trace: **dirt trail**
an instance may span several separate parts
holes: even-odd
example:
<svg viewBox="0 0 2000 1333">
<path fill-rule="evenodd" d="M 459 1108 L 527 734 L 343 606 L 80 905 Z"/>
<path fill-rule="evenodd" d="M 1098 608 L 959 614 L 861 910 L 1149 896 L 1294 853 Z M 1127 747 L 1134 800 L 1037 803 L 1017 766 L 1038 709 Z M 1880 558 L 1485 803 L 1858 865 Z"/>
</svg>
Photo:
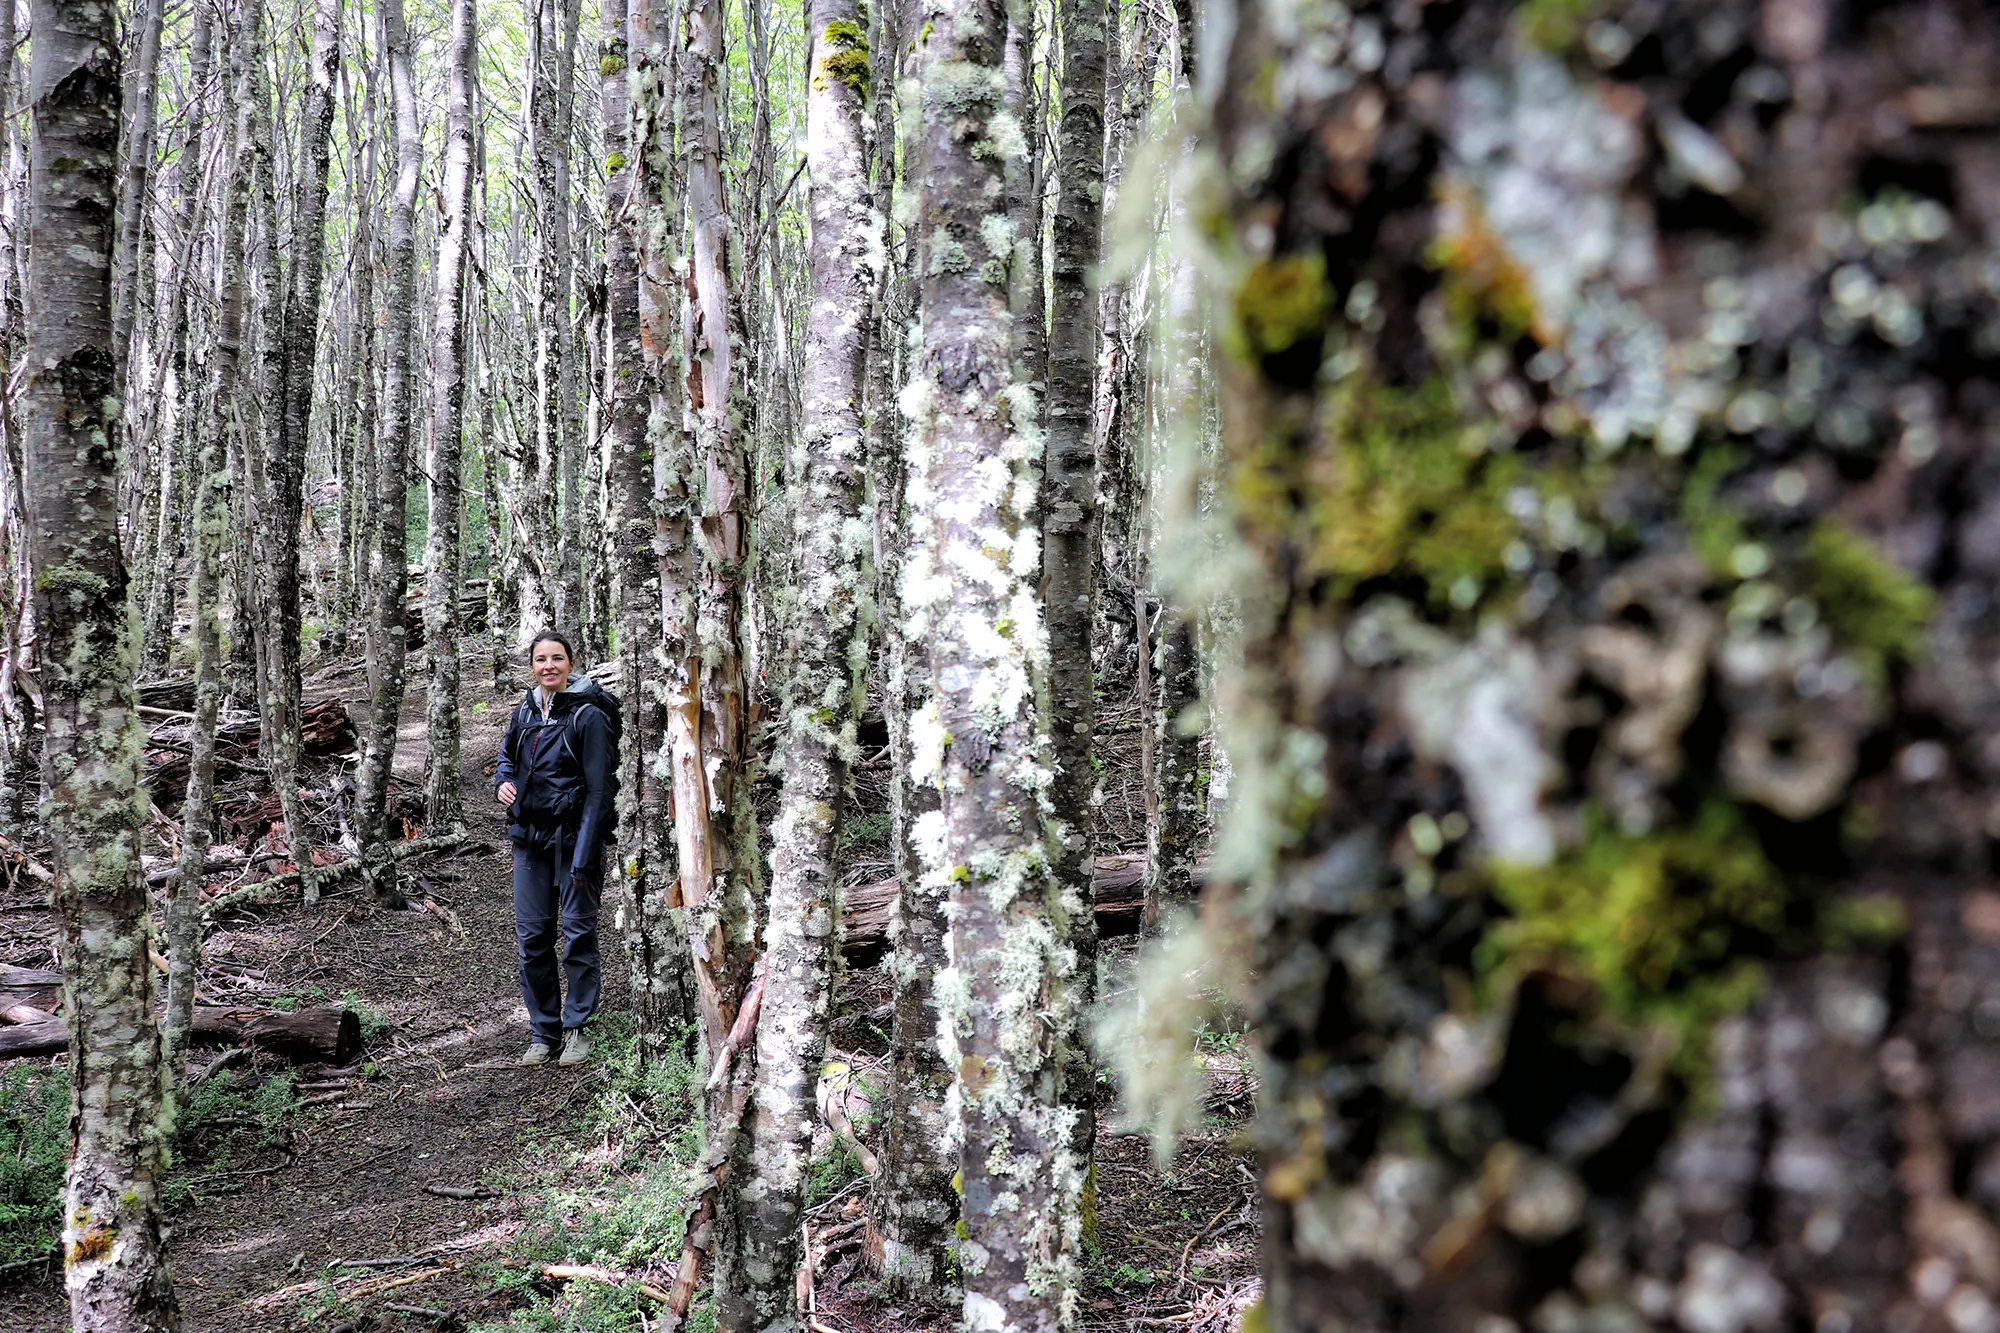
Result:
<svg viewBox="0 0 2000 1333">
<path fill-rule="evenodd" d="M 352 1082 L 302 1097 L 326 1099 L 296 1115 L 289 1150 L 271 1149 L 229 1177 L 209 1172 L 197 1184 L 199 1202 L 171 1218 L 170 1257 L 189 1333 L 296 1328 L 311 1317 L 316 1280 L 346 1272 L 348 1293 L 477 1314 L 482 1306 L 473 1260 L 497 1256 L 518 1226 L 518 1209 L 508 1197 L 454 1199 L 426 1192 L 426 1185 L 465 1188 L 505 1176 L 518 1158 L 522 1134 L 560 1123 L 564 1105 L 587 1093 L 595 1070 L 523 1069 L 512 1063 L 527 1040 L 513 966 L 510 859 L 483 767 L 492 760 L 507 702 L 473 693 L 466 697 L 463 784 L 471 852 L 423 859 L 405 870 L 413 902 L 428 898 L 455 916 L 462 933 L 433 911 L 381 912 L 361 900 L 351 881 L 310 912 L 294 906 L 241 922 L 211 938 L 206 960 L 258 978 L 263 994 L 337 1001 L 346 992 L 386 1022 L 356 1065 L 342 1071 L 302 1070 L 301 1084 Z M 53 1333 L 68 1327 L 57 1274 L 44 1284 L 0 1292 L 0 1329 Z M 398 773 L 421 776 L 421 692 L 407 703 Z M 624 984 L 618 950 L 607 949 L 605 1010 L 623 1007 Z M 337 1261 L 433 1255 L 427 1263 L 326 1271 Z M 233 1192 L 202 1196 L 202 1187 Z"/>
</svg>

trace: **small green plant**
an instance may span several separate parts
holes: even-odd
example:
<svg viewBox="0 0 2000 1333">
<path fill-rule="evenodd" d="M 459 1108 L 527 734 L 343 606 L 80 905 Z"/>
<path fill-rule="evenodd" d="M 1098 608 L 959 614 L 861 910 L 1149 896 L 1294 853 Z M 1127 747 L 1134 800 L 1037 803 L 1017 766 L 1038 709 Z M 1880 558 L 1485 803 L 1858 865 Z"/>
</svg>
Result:
<svg viewBox="0 0 2000 1333">
<path fill-rule="evenodd" d="M 389 1027 L 387 1017 L 377 1008 L 361 999 L 357 990 L 349 988 L 342 992 L 341 999 L 342 1006 L 356 1013 L 364 1042 L 371 1042 Z"/>
<path fill-rule="evenodd" d="M 19 1068 L 0 1078 L 0 1265 L 40 1257 L 54 1242 L 60 1222 L 62 1192 L 66 1175 L 68 1090 L 65 1079 L 45 1069 Z"/>
<path fill-rule="evenodd" d="M 807 1204 L 816 1204 L 832 1197 L 865 1173 L 860 1162 L 844 1140 L 836 1136 L 827 1152 L 814 1160 L 809 1168 L 807 1180 Z"/>
</svg>

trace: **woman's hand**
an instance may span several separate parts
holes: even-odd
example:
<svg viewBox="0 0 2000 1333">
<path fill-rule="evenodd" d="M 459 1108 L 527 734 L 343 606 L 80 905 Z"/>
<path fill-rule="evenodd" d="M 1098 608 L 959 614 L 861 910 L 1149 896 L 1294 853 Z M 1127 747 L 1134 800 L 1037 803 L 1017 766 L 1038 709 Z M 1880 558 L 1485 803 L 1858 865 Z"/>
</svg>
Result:
<svg viewBox="0 0 2000 1333">
<path fill-rule="evenodd" d="M 503 782 L 497 790 L 498 802 L 504 806 L 511 806 L 516 799 L 517 794 L 515 786 L 512 782 Z"/>
</svg>

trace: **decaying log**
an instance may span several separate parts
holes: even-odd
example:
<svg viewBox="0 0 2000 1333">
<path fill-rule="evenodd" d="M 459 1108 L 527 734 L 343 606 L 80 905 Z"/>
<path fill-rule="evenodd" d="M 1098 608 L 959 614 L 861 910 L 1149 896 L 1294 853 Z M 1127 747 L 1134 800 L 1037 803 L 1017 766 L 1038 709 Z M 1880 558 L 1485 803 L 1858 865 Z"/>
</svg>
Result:
<svg viewBox="0 0 2000 1333">
<path fill-rule="evenodd" d="M 287 889 L 297 889 L 299 881 L 298 871 L 294 869 L 222 894 L 206 905 L 205 912 L 206 929 L 213 929 L 216 918 L 227 911 L 253 904 L 277 900 Z M 464 834 L 449 834 L 412 840 L 392 845 L 391 854 L 398 862 L 429 853 L 453 850 L 469 841 Z M 332 881 L 357 871 L 361 863 L 360 858 L 350 858 L 313 868 L 316 881 L 324 888 Z"/>
<path fill-rule="evenodd" d="M 887 879 L 850 888 L 843 895 L 842 955 L 849 967 L 867 967 L 877 962 L 889 951 L 888 930 L 897 902 L 897 880 Z M 1144 854 L 1122 854 L 1098 857 L 1094 880 L 1094 904 L 1099 938 L 1110 938 L 1138 934 L 1144 918 Z"/>
<path fill-rule="evenodd" d="M 360 1019 L 353 1011 L 338 1007 L 319 1007 L 291 1012 L 203 1006 L 195 1009 L 192 1036 L 194 1044 L 253 1046 L 298 1063 L 348 1064 L 360 1050 Z M 67 1028 L 59 1017 L 42 1022 L 0 1028 L 0 1060 L 62 1053 L 68 1050 Z"/>
</svg>

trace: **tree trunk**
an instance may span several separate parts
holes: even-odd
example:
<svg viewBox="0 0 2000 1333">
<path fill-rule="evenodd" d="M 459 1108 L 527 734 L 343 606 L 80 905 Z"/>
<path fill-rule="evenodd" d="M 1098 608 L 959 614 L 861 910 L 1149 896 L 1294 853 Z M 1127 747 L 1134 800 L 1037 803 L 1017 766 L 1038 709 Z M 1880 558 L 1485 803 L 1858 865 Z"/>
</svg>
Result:
<svg viewBox="0 0 2000 1333">
<path fill-rule="evenodd" d="M 902 416 L 895 403 L 903 374 L 904 330 L 915 318 L 913 246 L 906 233 L 889 251 L 893 263 L 881 283 L 869 370 L 871 487 L 874 497 L 877 615 L 887 680 L 879 701 L 889 738 L 891 853 L 896 872 L 897 910 L 890 975 L 893 988 L 885 1139 L 866 1239 L 867 1256 L 891 1294 L 913 1301 L 942 1302 L 953 1296 L 955 1273 L 953 1225 L 958 1215 L 957 1158 L 946 1108 L 953 1076 L 940 1055 L 933 979 L 947 967 L 945 887 L 922 876 L 913 833 L 921 819 L 941 809 L 936 785 L 911 783 L 910 727 L 927 704 L 930 667 L 927 646 L 905 635 L 900 583 L 913 526 L 904 504 L 908 484 Z M 898 116 L 896 88 L 905 74 L 904 35 L 912 28 L 908 4 L 876 6 L 878 36 L 874 44 L 877 125 L 894 127 L 900 143 L 884 144 L 875 159 L 878 199 L 894 195 L 898 162 L 914 151 L 916 123 Z"/>
<path fill-rule="evenodd" d="M 573 98 L 573 44 L 575 0 L 530 0 L 528 117 L 533 167 L 536 303 L 535 328 L 535 476 L 529 496 L 529 530 L 544 577 L 524 576 L 522 600 L 525 633 L 553 627 L 574 636 L 580 628 L 580 583 L 570 581 L 564 561 L 575 554 L 566 534 L 574 516 L 563 508 L 576 499 L 574 469 L 579 459 L 570 306 L 573 269 L 570 223 L 568 126 Z"/>
<path fill-rule="evenodd" d="M 65 1007 L 76 1019 L 69 1047 L 71 1079 L 70 1158 L 62 1237 L 73 1328 L 83 1333 L 176 1329 L 179 1320 L 162 1249 L 158 1194 L 162 1139 L 158 1036 L 153 1024 L 146 899 L 139 872 L 142 731 L 132 677 L 139 648 L 118 527 L 117 406 L 120 394 L 110 289 L 120 88 L 114 8 L 71 0 L 36 0 L 29 84 L 31 175 L 23 402 L 26 522 L 34 582 L 44 707 L 43 806 L 63 939 Z"/>
<path fill-rule="evenodd" d="M 795 485 L 796 607 L 777 764 L 784 787 L 772 834 L 772 874 L 765 930 L 765 999 L 756 1038 L 755 1084 L 745 1124 L 745 1171 L 732 1175 L 725 1207 L 730 1214 L 716 1271 L 718 1325 L 746 1331 L 795 1327 L 800 1217 L 817 1119 L 815 1093 L 825 1045 L 837 920 L 835 848 L 855 745 L 861 674 L 866 662 L 863 501 L 867 452 L 861 408 L 867 318 L 875 282 L 871 254 L 879 249 L 864 151 L 864 115 L 869 84 L 868 44 L 857 0 L 814 0 L 809 15 L 807 118 L 811 285 L 804 388 L 803 463 Z"/>
<path fill-rule="evenodd" d="M 1200 775 L 1200 737 L 1205 716 L 1200 693 L 1200 662 L 1192 619 L 1169 607 L 1162 612 L 1169 620 L 1158 636 L 1156 659 L 1160 680 L 1160 703 L 1152 723 L 1155 734 L 1154 819 L 1150 822 L 1147 865 L 1148 917 L 1155 918 L 1162 902 L 1192 906 L 1196 887 L 1195 861 L 1203 842 L 1207 796 Z"/>
<path fill-rule="evenodd" d="M 1137 273 L 1122 273 L 1104 286 L 1100 302 L 1101 338 L 1097 407 L 1100 583 L 1117 605 L 1129 602 L 1143 579 L 1137 567 L 1140 537 L 1145 525 L 1138 503 L 1139 445 L 1145 433 L 1143 390 L 1148 373 L 1146 311 L 1132 302 L 1148 271 L 1142 265 Z M 1150 7 L 1140 6 L 1135 15 L 1114 105 L 1107 105 L 1104 178 L 1106 225 L 1120 217 L 1121 186 L 1134 141 L 1147 133 L 1162 44 Z M 1115 100 L 1107 88 L 1107 104 Z"/>
<path fill-rule="evenodd" d="M 1011 264 L 1014 286 L 1010 297 L 1016 321 L 1013 333 L 1017 380 L 1039 396 L 1045 388 L 1047 371 L 1047 297 L 1043 272 L 1044 188 L 1041 165 L 1045 110 L 1038 95 L 1038 69 L 1034 58 L 1039 10 L 1038 0 L 1009 0 L 1007 42 L 1003 66 L 1009 91 L 1009 101 L 1024 137 L 1022 153 L 1005 164 L 1006 215 L 1013 221 L 1015 241 Z"/>
<path fill-rule="evenodd" d="M 344 81 L 346 118 L 350 140 L 361 144 L 358 178 L 349 184 L 355 210 L 352 250 L 354 257 L 353 305 L 347 361 L 353 401 L 351 447 L 355 488 L 349 544 L 342 552 L 351 614 L 361 620 L 370 698 L 379 693 L 381 653 L 374 610 L 377 604 L 371 561 L 379 530 L 379 467 L 381 451 L 377 416 L 375 270 L 377 255 L 375 185 L 379 122 L 373 67 L 366 62 L 364 38 L 359 113 L 351 82 Z"/>
<path fill-rule="evenodd" d="M 687 8 L 684 40 L 677 56 L 689 230 L 687 323 L 682 330 L 693 449 L 680 451 L 667 471 L 666 557 L 662 564 L 667 742 L 674 828 L 704 1060 L 724 1063 L 725 1077 L 705 1089 L 706 1181 L 692 1220 L 680 1291 L 711 1244 L 721 1254 L 735 1251 L 730 1212 L 716 1216 L 722 1179 L 746 1170 L 735 1132 L 748 1099 L 750 1058 L 725 1056 L 744 1044 L 738 1021 L 755 1024 L 750 1000 L 756 930 L 757 829 L 746 770 L 749 749 L 742 593 L 749 514 L 745 460 L 733 410 L 735 350 L 730 327 L 730 221 L 724 201 L 721 113 L 724 11 L 720 0 L 694 0 Z"/>
<path fill-rule="evenodd" d="M 255 94 L 262 4 L 246 0 L 231 47 L 230 95 L 225 100 L 227 147 L 222 160 L 226 179 L 218 229 L 218 312 L 201 421 L 201 447 L 197 462 L 199 480 L 192 524 L 194 565 L 191 592 L 195 654 L 195 699 L 188 781 L 183 803 L 179 875 L 167 892 L 166 935 L 169 976 L 166 1010 L 161 1023 L 167 1086 L 178 1091 L 185 1083 L 187 1034 L 193 1018 L 201 950 L 201 885 L 212 835 L 217 725 L 223 688 L 219 614 L 223 546 L 233 506 L 229 440 L 243 432 L 239 378 L 244 306 L 243 236 L 249 181 L 243 145 L 250 128 L 247 100 Z"/>
<path fill-rule="evenodd" d="M 421 171 L 422 140 L 415 95 L 411 42 L 400 0 L 386 0 L 380 11 L 380 34 L 396 142 L 396 173 L 387 220 L 387 282 L 384 294 L 382 427 L 375 502 L 378 537 L 370 585 L 376 598 L 374 637 L 380 661 L 369 731 L 357 776 L 357 830 L 364 882 L 375 900 L 391 906 L 402 902 L 386 819 L 387 801 L 406 685 L 407 481 L 414 411 L 412 330 L 416 292 L 415 205 Z"/>
<path fill-rule="evenodd" d="M 200 477 L 188 478 L 186 465 L 204 408 L 194 372 L 186 323 L 186 295 L 194 274 L 204 206 L 202 171 L 203 135 L 211 54 L 213 18 L 209 4 L 196 4 L 188 52 L 190 102 L 183 110 L 183 130 L 175 171 L 176 214 L 172 237 L 177 250 L 157 324 L 167 341 L 176 394 L 175 428 L 179 436 L 180 478 L 170 466 L 161 468 L 154 560 L 146 573 L 142 659 L 147 674 L 162 674 L 171 656 L 179 583 L 177 576 L 182 533 L 183 496 L 199 489 Z"/>
<path fill-rule="evenodd" d="M 1042 511 L 1043 597 L 1048 639 L 1049 733 L 1053 740 L 1054 779 L 1049 792 L 1058 839 L 1052 871 L 1057 891 L 1081 904 L 1089 903 L 1095 853 L 1092 762 L 1096 711 L 1092 646 L 1096 622 L 1097 488 L 1094 416 L 1099 306 L 1093 280 L 1101 250 L 1107 29 L 1114 15 L 1109 3 L 1072 3 L 1061 10 L 1063 58 L 1057 204 L 1054 216 Z M 1096 1068 L 1081 1032 L 1060 1053 L 1065 1100 L 1075 1115 L 1071 1149 L 1085 1170 L 1083 1216 L 1093 1216 Z M 1097 961 L 1095 922 L 1090 911 L 1075 911 L 1068 943 L 1077 956 L 1071 985 L 1079 1014 L 1094 1002 Z"/>
<path fill-rule="evenodd" d="M 331 137 L 345 0 L 317 0 L 306 92 L 301 113 L 303 140 L 299 175 L 294 184 L 288 272 L 278 339 L 277 412 L 266 464 L 267 495 L 260 498 L 264 556 L 259 562 L 265 606 L 265 713 L 274 784 L 282 805 L 293 859 L 304 880 L 304 901 L 310 906 L 318 897 L 310 871 L 310 837 L 298 800 L 298 771 L 302 595 L 299 578 L 305 470 L 319 334 Z"/>
<path fill-rule="evenodd" d="M 1240 788 L 1224 866 L 1259 1051 L 1266 1329 L 1958 1329 L 1995 1320 L 1993 1038 L 1989 806 L 1996 770 L 1993 658 L 1994 352 L 1953 275 L 1990 248 L 1995 121 L 1944 90 L 1989 86 L 2000 34 L 1992 9 L 1911 1 L 1847 15 L 1747 4 L 1621 12 L 1611 29 L 1550 7 L 1324 11 L 1246 4 L 1218 40 L 1214 255 L 1224 327 L 1225 501 L 1256 575 L 1229 716 Z"/>
<path fill-rule="evenodd" d="M 705 1038 L 713 1050 L 728 1030 L 749 978 L 754 930 L 755 826 L 743 773 L 747 751 L 740 580 L 745 550 L 744 458 L 731 413 L 735 348 L 729 335 L 729 219 L 724 207 L 719 103 L 724 19 L 720 0 L 692 0 L 687 13 L 685 43 L 679 57 L 687 175 L 690 303 L 684 341 L 694 448 L 689 471 L 691 586 L 681 590 L 695 615 L 681 622 L 680 660 L 668 663 L 667 704 L 675 831 Z"/>
<path fill-rule="evenodd" d="M 471 213 L 471 178 L 476 130 L 470 102 L 476 59 L 476 17 L 473 0 L 453 0 L 449 107 L 433 336 L 433 417 L 429 460 L 430 498 L 424 593 L 425 656 L 430 670 L 426 708 L 425 823 L 432 834 L 451 834 L 463 828 L 460 791 L 459 632 L 462 567 L 462 418 L 466 332 L 466 274 Z"/>
<path fill-rule="evenodd" d="M 903 393 L 917 432 L 911 480 L 915 567 L 905 574 L 907 633 L 930 644 L 932 700 L 913 737 L 915 774 L 942 787 L 942 811 L 914 831 L 927 856 L 922 874 L 950 892 L 949 968 L 935 982 L 944 1057 L 957 1073 L 966 1321 L 987 1329 L 1056 1330 L 1075 1281 L 1076 1207 L 1081 1167 L 1069 1145 L 1071 1114 L 1062 1103 L 1062 1052 L 1075 1035 L 1074 975 L 1065 941 L 1080 903 L 1066 902 L 1046 864 L 1038 796 L 1052 776 L 1037 741 L 1037 696 L 1045 649 L 1038 608 L 1034 481 L 1037 446 L 1033 388 L 1017 380 L 1009 303 L 1014 238 L 983 221 L 1003 195 L 1002 164 L 1025 158 L 1018 119 L 1009 114 L 1002 63 L 1008 29 L 999 0 L 927 1 L 921 136 L 914 159 L 926 232 L 920 250 L 922 342 L 913 385 Z"/>
<path fill-rule="evenodd" d="M 140 285 L 140 261 L 147 211 L 152 204 L 149 191 L 154 141 L 157 82 L 166 0 L 145 0 L 137 16 L 135 63 L 126 71 L 129 99 L 121 140 L 122 156 L 113 283 L 113 347 L 122 372 L 132 335 Z M 143 481 L 133 491 L 144 493 Z"/>
<path fill-rule="evenodd" d="M 632 15 L 624 0 L 605 0 L 600 60 L 606 176 L 607 389 L 609 539 L 619 692 L 625 708 L 616 859 L 625 893 L 622 927 L 626 939 L 642 1059 L 662 1060 L 694 1014 L 687 991 L 687 947 L 679 914 L 670 908 L 672 861 L 656 856 L 665 828 L 664 793 L 650 770 L 663 734 L 653 674 L 662 649 L 658 558 L 654 550 L 653 477 L 655 463 L 648 421 L 657 376 L 645 350 L 641 316 L 641 239 L 649 222 L 639 158 L 644 150 L 629 107 L 634 55 L 644 62 L 650 33 L 647 13 Z"/>
</svg>

